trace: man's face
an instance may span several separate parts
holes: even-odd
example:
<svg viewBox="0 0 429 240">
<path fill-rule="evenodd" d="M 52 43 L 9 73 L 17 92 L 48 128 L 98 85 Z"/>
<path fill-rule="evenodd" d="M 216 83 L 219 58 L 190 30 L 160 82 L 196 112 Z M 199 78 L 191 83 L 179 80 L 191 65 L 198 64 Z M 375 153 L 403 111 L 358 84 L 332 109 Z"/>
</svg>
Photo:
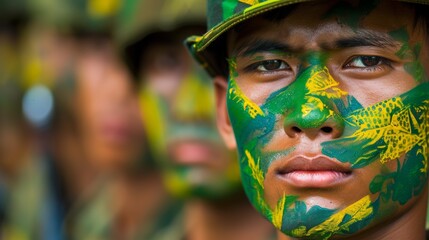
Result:
<svg viewBox="0 0 429 240">
<path fill-rule="evenodd" d="M 127 69 L 116 54 L 113 46 L 109 41 L 101 42 L 90 39 L 81 43 L 81 50 L 77 59 L 76 71 L 77 85 L 77 94 L 76 98 L 78 118 L 82 132 L 83 142 L 86 152 L 97 168 L 108 171 L 123 171 L 135 166 L 137 161 L 141 158 L 144 150 L 143 147 L 145 142 L 143 125 L 138 104 L 138 97 Z"/>
<path fill-rule="evenodd" d="M 234 153 L 227 150 L 218 135 L 214 119 L 215 108 L 212 83 L 204 71 L 197 66 L 187 54 L 185 49 L 179 42 L 175 44 L 155 44 L 145 51 L 142 70 L 146 87 L 156 95 L 157 108 L 160 113 L 162 122 L 161 131 L 164 146 L 160 149 L 168 155 L 161 158 L 165 182 L 170 192 L 175 196 L 181 198 L 195 198 L 216 199 L 227 196 L 241 188 L 238 167 Z M 147 116 L 149 125 L 154 126 L 160 123 L 154 114 Z"/>
<path fill-rule="evenodd" d="M 392 1 L 328 2 L 301 4 L 280 20 L 258 17 L 248 21 L 229 35 L 229 60 L 230 72 L 227 86 L 219 80 L 216 85 L 219 97 L 226 94 L 226 102 L 218 108 L 220 116 L 226 110 L 230 120 L 223 124 L 225 136 L 229 137 L 228 126 L 232 127 L 239 154 L 241 174 L 246 193 L 254 206 L 280 230 L 290 236 L 323 239 L 339 234 L 352 234 L 391 217 L 398 218 L 415 204 L 426 185 L 427 176 L 429 111 L 429 86 L 426 70 L 428 66 L 427 44 L 421 24 L 414 25 L 414 12 L 410 9 Z"/>
</svg>

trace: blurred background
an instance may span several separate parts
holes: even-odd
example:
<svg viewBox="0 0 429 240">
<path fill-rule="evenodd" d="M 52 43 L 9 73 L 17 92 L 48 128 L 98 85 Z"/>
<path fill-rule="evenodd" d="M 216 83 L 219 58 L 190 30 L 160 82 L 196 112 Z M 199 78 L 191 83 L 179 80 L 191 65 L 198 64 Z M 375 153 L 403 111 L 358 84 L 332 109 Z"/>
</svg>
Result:
<svg viewBox="0 0 429 240">
<path fill-rule="evenodd" d="M 0 239 L 10 240 L 121 239 L 190 239 L 197 240 L 220 239 L 275 239 L 275 233 L 270 224 L 259 216 L 249 204 L 241 187 L 236 152 L 226 149 L 216 129 L 215 104 L 212 84 L 209 76 L 191 59 L 182 43 L 187 36 L 202 34 L 205 30 L 206 5 L 204 0 L 0 0 Z"/>
</svg>

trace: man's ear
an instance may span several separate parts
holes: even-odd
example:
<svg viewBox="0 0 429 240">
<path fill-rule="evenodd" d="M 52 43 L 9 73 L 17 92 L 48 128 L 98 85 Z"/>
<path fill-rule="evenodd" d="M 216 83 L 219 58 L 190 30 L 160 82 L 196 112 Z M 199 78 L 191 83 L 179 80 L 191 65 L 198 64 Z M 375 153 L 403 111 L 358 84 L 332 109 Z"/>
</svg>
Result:
<svg viewBox="0 0 429 240">
<path fill-rule="evenodd" d="M 227 110 L 226 99 L 228 84 L 227 80 L 224 77 L 218 76 L 214 78 L 215 97 L 216 99 L 217 125 L 219 132 L 223 139 L 226 145 L 230 149 L 236 149 L 236 143 L 234 133 L 230 121 Z"/>
</svg>

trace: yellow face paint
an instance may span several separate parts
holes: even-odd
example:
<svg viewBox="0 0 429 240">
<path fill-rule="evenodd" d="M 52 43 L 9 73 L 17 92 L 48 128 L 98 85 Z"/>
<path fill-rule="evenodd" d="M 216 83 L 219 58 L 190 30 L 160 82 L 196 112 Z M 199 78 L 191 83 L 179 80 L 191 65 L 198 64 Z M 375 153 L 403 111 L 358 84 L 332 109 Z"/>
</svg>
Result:
<svg viewBox="0 0 429 240">
<path fill-rule="evenodd" d="M 336 234 L 358 231 L 358 226 L 368 225 L 378 213 L 373 210 L 381 201 L 405 203 L 416 194 L 415 190 L 420 189 L 424 182 L 427 162 L 428 120 L 429 83 L 424 83 L 400 96 L 389 99 L 365 108 L 339 87 L 326 68 L 315 66 L 304 70 L 298 79 L 289 86 L 272 94 L 263 105 L 259 106 L 244 95 L 233 77 L 229 79 L 228 100 L 228 109 L 237 140 L 238 149 L 241 157 L 242 178 L 247 194 L 256 207 L 261 212 L 278 228 L 290 235 L 297 237 L 316 237 L 320 239 L 326 239 Z M 333 118 L 340 119 L 344 124 L 345 134 L 340 138 L 322 143 L 322 152 L 328 156 L 350 164 L 356 168 L 364 167 L 377 160 L 382 164 L 405 157 L 405 163 L 399 167 L 398 171 L 387 175 L 381 174 L 375 177 L 369 191 L 377 196 L 373 202 L 368 195 L 341 210 L 329 209 L 317 206 L 307 209 L 306 204 L 299 200 L 299 196 L 283 195 L 275 206 L 270 206 L 265 197 L 266 187 L 267 161 L 270 153 L 263 150 L 273 137 L 272 132 L 284 112 L 294 108 L 300 108 L 294 121 L 302 121 L 299 126 L 312 127 Z M 397 184 L 388 178 L 403 178 L 408 171 L 417 174 L 401 182 L 406 186 Z M 392 198 L 388 200 L 379 197 L 388 193 Z M 258 111 L 249 111 L 250 106 Z M 306 225 L 295 225 L 296 221 Z M 288 112 L 287 117 L 295 117 Z M 251 114 L 257 112 L 263 114 Z"/>
<path fill-rule="evenodd" d="M 281 11 L 254 18 L 254 26 L 266 24 L 264 29 L 251 29 L 251 25 L 238 26 L 249 36 L 237 32 L 230 38 L 238 40 L 229 44 L 231 54 L 229 80 L 227 92 L 227 110 L 235 137 L 240 160 L 241 175 L 246 194 L 256 209 L 285 234 L 295 238 L 326 239 L 340 235 L 355 235 L 365 228 L 369 228 L 408 207 L 426 189 L 429 133 L 429 86 L 420 57 L 421 39 L 413 35 L 408 28 L 387 24 L 396 20 L 393 15 L 389 22 L 365 15 L 378 14 L 382 11 L 387 14 L 396 10 L 387 1 L 377 2 L 350 2 L 331 6 L 299 5 L 289 11 Z M 336 181 L 327 187 L 318 180 L 332 176 Z M 301 20 L 309 8 L 314 14 L 314 19 Z M 367 30 L 373 31 L 377 41 L 367 41 Z M 293 173 L 307 179 L 301 182 L 292 178 Z M 337 29 L 339 34 L 332 34 L 332 28 Z M 276 26 L 268 25 L 269 21 L 274 21 Z"/>
</svg>

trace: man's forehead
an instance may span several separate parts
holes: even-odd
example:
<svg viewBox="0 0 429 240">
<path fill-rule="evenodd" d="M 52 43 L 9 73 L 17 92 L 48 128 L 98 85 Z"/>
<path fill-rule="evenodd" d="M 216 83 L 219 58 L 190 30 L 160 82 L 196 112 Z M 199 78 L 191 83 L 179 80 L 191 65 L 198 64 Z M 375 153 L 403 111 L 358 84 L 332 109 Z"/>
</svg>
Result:
<svg viewBox="0 0 429 240">
<path fill-rule="evenodd" d="M 242 38 L 232 45 L 232 51 L 230 51 L 232 56 L 246 56 L 261 52 L 282 52 L 297 53 L 309 51 L 317 51 L 322 50 L 329 51 L 357 47 L 373 47 L 397 49 L 402 44 L 387 33 L 362 29 L 358 30 L 353 32 L 345 31 L 341 34 L 334 34 L 330 31 L 312 31 L 297 33 L 293 31 L 283 37 L 278 37 L 261 34 L 249 35 Z M 337 28 L 334 32 L 339 32 Z"/>
<path fill-rule="evenodd" d="M 289 48 L 298 51 L 308 48 L 315 50 L 323 48 L 351 47 L 363 41 L 366 43 L 362 46 L 393 46 L 397 44 L 388 33 L 400 29 L 407 29 L 412 23 L 414 19 L 414 14 L 412 10 L 405 8 L 399 3 L 394 3 L 390 0 L 386 6 L 385 1 L 381 1 L 382 3 L 371 7 L 367 6 L 347 5 L 343 2 L 332 2 L 324 5 L 319 3 L 303 4 L 296 7 L 281 19 L 272 20 L 270 15 L 263 15 L 255 18 L 245 24 L 239 26 L 229 35 L 230 51 L 228 52 L 239 53 L 248 46 L 253 44 L 261 39 L 276 39 L 287 43 Z M 349 11 L 344 11 L 344 8 L 355 8 Z"/>
</svg>

